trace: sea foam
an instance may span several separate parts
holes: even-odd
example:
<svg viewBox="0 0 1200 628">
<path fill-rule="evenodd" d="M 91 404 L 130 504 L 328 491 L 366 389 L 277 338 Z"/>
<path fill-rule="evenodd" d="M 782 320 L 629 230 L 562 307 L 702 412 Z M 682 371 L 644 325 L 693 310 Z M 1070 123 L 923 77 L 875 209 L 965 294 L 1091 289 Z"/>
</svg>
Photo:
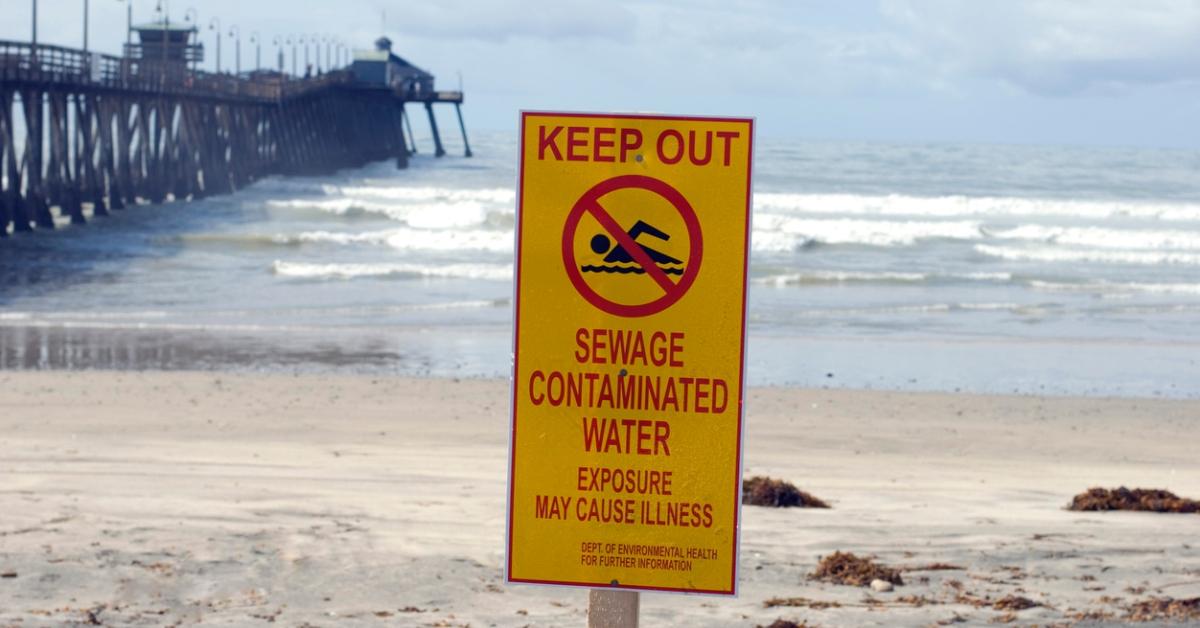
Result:
<svg viewBox="0 0 1200 628">
<path fill-rule="evenodd" d="M 1024 225 L 1010 229 L 989 231 L 988 235 L 999 239 L 1040 241 L 1066 245 L 1111 249 L 1138 250 L 1200 250 L 1200 233 L 1190 230 L 1130 230 L 1095 227 L 1072 227 L 1037 225 Z"/>
<path fill-rule="evenodd" d="M 1178 221 L 1200 221 L 1200 204 L 1141 201 L 1064 200 L 1012 197 L 933 196 L 927 197 L 894 194 L 888 195 L 760 193 L 754 196 L 755 210 L 796 214 L 862 215 L 948 218 L 952 217 L 1001 216 L 1078 218 L 1097 219 L 1121 217 Z"/>
<path fill-rule="evenodd" d="M 816 244 L 854 244 L 874 246 L 910 246 L 921 240 L 937 238 L 943 239 L 976 240 L 981 238 L 980 224 L 976 221 L 906 221 L 851 219 L 799 218 L 767 213 L 755 216 L 752 242 L 755 250 L 785 252 Z"/>
<path fill-rule="evenodd" d="M 420 278 L 424 277 L 481 279 L 488 280 L 511 280 L 513 268 L 511 264 L 485 264 L 479 263 L 465 264 L 361 263 L 328 263 L 324 264 L 295 262 L 276 260 L 272 265 L 272 271 L 279 276 L 309 279 L 350 279 L 366 277 L 385 278 Z"/>
<path fill-rule="evenodd" d="M 1088 249 L 1067 249 L 1041 246 L 1041 247 L 1024 248 L 979 244 L 974 247 L 977 252 L 987 256 L 1013 261 L 1053 263 L 1060 262 L 1092 262 L 1118 264 L 1157 265 L 1200 265 L 1200 253 L 1165 252 L 1157 251 L 1123 251 Z"/>
</svg>

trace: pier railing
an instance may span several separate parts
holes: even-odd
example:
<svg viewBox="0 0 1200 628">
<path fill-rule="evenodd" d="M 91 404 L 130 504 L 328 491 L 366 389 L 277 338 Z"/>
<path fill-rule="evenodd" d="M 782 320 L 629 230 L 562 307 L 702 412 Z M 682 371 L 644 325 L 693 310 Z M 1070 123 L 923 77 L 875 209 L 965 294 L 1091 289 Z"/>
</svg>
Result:
<svg viewBox="0 0 1200 628">
<path fill-rule="evenodd" d="M 155 93 L 164 93 L 263 101 L 275 101 L 304 94 L 309 91 L 353 82 L 353 76 L 347 71 L 332 71 L 319 76 L 300 79 L 283 75 L 249 78 L 194 70 L 179 61 L 160 61 L 142 58 L 121 57 L 56 46 L 0 40 L 0 81 L 8 83 L 26 83 L 50 86 L 54 85 Z"/>
</svg>

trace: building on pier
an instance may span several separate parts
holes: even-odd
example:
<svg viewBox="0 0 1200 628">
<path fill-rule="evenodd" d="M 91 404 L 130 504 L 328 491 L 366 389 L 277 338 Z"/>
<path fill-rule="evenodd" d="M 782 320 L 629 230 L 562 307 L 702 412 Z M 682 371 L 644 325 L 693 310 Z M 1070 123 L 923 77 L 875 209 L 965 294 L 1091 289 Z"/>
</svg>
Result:
<svg viewBox="0 0 1200 628">
<path fill-rule="evenodd" d="M 374 50 L 356 51 L 351 70 L 357 80 L 364 83 L 384 85 L 398 91 L 410 100 L 421 100 L 424 94 L 432 94 L 434 90 L 434 75 L 412 64 L 392 51 L 392 41 L 385 36 L 376 40 Z"/>
<path fill-rule="evenodd" d="M 124 55 L 127 59 L 139 61 L 143 63 L 158 63 L 182 65 L 197 64 L 203 61 L 203 46 L 198 40 L 196 27 L 189 23 L 171 22 L 165 19 L 161 21 L 132 26 L 132 30 L 138 35 L 138 43 L 125 44 Z"/>
<path fill-rule="evenodd" d="M 461 108 L 462 92 L 437 91 L 434 86 L 434 75 L 420 68 L 393 52 L 391 39 L 383 36 L 376 40 L 374 50 L 356 50 L 350 70 L 356 81 L 365 85 L 374 85 L 390 89 L 401 101 L 424 103 L 428 117 L 436 156 L 443 156 L 445 152 L 432 108 L 433 103 L 442 102 L 454 104 L 462 129 L 466 156 L 472 156 L 466 138 L 465 129 L 462 125 Z M 409 139 L 412 140 L 411 125 L 406 109 L 402 117 L 409 130 Z M 415 141 L 410 151 L 416 153 Z"/>
<path fill-rule="evenodd" d="M 464 155 L 470 158 L 471 154 L 461 113 L 462 91 L 439 91 L 435 89 L 433 74 L 416 66 L 392 51 L 392 39 L 383 36 L 376 40 L 374 49 L 355 51 L 350 71 L 357 83 L 384 87 L 392 91 L 401 101 L 423 103 L 428 116 L 436 156 L 444 156 L 445 152 L 433 110 L 433 103 L 454 103 L 464 143 Z M 412 139 L 411 124 L 406 110 L 402 117 L 409 130 L 409 138 Z M 410 152 L 417 152 L 414 142 Z"/>
</svg>

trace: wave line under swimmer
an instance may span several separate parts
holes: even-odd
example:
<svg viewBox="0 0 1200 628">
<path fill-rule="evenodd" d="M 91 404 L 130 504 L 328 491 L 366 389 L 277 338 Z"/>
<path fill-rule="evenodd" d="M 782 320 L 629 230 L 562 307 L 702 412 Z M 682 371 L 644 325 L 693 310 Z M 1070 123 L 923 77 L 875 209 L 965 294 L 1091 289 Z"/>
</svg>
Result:
<svg viewBox="0 0 1200 628">
<path fill-rule="evenodd" d="M 598 233 L 590 240 L 590 247 L 597 255 L 605 255 L 602 261 L 611 265 L 581 265 L 580 270 L 584 272 L 594 272 L 628 274 L 643 274 L 647 272 L 624 246 L 615 242 L 605 233 Z M 664 274 L 682 275 L 684 270 L 682 261 L 637 241 L 638 237 L 644 234 L 665 241 L 671 240 L 669 234 L 639 219 L 626 233 L 636 246 L 644 252 Z M 623 264 L 637 264 L 634 266 L 619 266 Z"/>
<path fill-rule="evenodd" d="M 611 266 L 585 265 L 580 267 L 582 272 L 614 273 L 623 274 L 645 274 L 645 270 L 639 266 L 624 267 L 615 265 Z M 665 274 L 682 276 L 684 269 L 682 268 L 659 267 Z"/>
</svg>

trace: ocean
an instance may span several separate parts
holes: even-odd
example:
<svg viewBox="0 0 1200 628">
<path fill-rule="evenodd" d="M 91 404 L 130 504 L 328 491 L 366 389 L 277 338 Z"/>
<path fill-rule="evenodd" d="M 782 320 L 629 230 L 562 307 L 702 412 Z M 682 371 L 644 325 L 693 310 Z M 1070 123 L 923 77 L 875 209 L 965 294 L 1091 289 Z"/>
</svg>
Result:
<svg viewBox="0 0 1200 628">
<path fill-rule="evenodd" d="M 991 145 L 845 143 L 760 139 L 756 156 L 749 313 L 748 381 L 760 385 L 1071 395 L 1195 398 L 1200 392 L 1200 151 Z M 138 206 L 87 226 L 0 240 L 0 369 L 179 369 L 351 373 L 445 377 L 505 377 L 510 370 L 516 137 L 512 132 L 472 136 L 475 157 L 432 158 L 426 140 L 406 171 L 386 162 L 322 177 L 272 177 L 232 195 L 193 202 Z"/>
</svg>

